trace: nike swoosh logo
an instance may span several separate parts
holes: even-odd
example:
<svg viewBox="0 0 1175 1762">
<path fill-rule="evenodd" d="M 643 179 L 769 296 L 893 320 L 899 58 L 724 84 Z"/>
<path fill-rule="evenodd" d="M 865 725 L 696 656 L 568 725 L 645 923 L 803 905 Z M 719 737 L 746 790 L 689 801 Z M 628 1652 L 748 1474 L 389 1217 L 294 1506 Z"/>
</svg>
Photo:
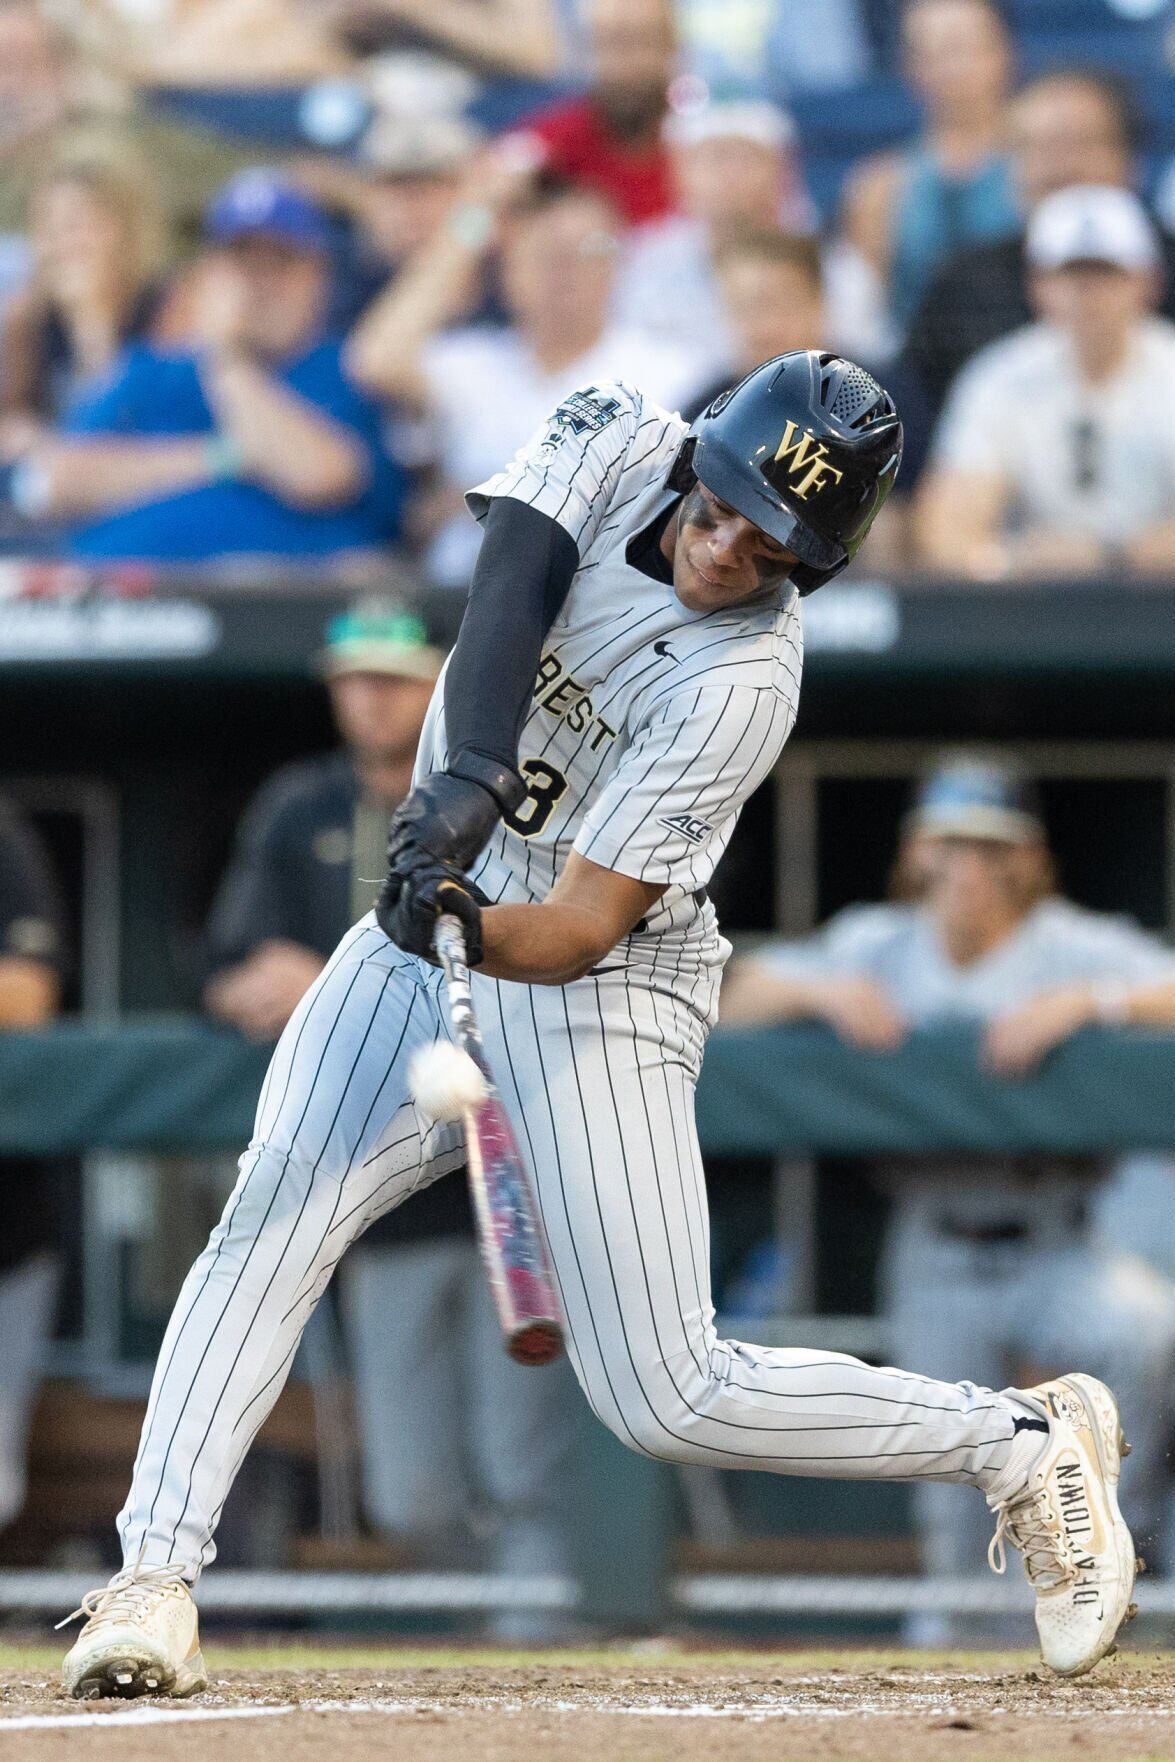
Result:
<svg viewBox="0 0 1175 1762">
<path fill-rule="evenodd" d="M 660 640 L 653 643 L 654 653 L 660 656 L 671 659 L 676 660 L 676 659 L 665 640 Z"/>
</svg>

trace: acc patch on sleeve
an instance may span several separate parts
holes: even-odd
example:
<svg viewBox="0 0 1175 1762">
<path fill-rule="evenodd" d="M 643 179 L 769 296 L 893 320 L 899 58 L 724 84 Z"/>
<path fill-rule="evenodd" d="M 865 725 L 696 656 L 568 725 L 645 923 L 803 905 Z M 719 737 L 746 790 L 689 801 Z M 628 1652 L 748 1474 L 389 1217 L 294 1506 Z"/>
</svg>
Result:
<svg viewBox="0 0 1175 1762">
<path fill-rule="evenodd" d="M 687 813 L 661 817 L 657 822 L 677 833 L 693 844 L 703 843 L 711 834 L 713 829 L 704 819 Z"/>
</svg>

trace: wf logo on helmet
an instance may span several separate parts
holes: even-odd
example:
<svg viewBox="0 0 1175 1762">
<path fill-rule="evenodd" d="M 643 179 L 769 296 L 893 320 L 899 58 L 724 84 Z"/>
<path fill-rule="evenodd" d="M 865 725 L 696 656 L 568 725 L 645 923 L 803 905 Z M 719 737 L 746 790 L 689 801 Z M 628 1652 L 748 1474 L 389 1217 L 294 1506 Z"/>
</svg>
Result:
<svg viewBox="0 0 1175 1762">
<path fill-rule="evenodd" d="M 806 499 L 811 491 L 823 489 L 829 481 L 840 482 L 843 478 L 843 472 L 834 466 L 827 457 L 827 447 L 808 431 L 800 430 L 794 420 L 789 419 L 773 461 L 785 463 L 789 479 L 801 478 L 791 486 L 800 498 Z"/>
</svg>

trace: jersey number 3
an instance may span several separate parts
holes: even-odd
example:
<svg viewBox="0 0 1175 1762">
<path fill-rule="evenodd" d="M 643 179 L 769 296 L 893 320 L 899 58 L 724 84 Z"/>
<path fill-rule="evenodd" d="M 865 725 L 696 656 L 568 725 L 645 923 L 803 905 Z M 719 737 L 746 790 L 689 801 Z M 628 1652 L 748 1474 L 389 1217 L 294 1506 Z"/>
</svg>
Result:
<svg viewBox="0 0 1175 1762">
<path fill-rule="evenodd" d="M 519 769 L 528 782 L 528 793 L 517 809 L 503 816 L 506 824 L 519 835 L 526 838 L 537 836 L 547 824 L 556 805 L 568 787 L 566 776 L 542 759 L 529 759 L 521 762 Z"/>
</svg>

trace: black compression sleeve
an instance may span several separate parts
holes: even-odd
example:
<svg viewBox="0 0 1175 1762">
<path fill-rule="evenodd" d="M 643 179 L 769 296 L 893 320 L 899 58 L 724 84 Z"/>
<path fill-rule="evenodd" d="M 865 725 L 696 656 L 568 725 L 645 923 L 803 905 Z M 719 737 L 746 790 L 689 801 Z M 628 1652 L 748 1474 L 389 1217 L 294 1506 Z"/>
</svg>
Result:
<svg viewBox="0 0 1175 1762">
<path fill-rule="evenodd" d="M 484 522 L 484 536 L 459 634 L 446 673 L 444 697 L 445 719 L 450 769 L 463 754 L 488 759 L 517 774 L 519 737 L 533 692 L 544 640 L 565 600 L 579 562 L 578 549 L 568 532 L 555 520 L 510 497 L 494 498 Z"/>
</svg>

